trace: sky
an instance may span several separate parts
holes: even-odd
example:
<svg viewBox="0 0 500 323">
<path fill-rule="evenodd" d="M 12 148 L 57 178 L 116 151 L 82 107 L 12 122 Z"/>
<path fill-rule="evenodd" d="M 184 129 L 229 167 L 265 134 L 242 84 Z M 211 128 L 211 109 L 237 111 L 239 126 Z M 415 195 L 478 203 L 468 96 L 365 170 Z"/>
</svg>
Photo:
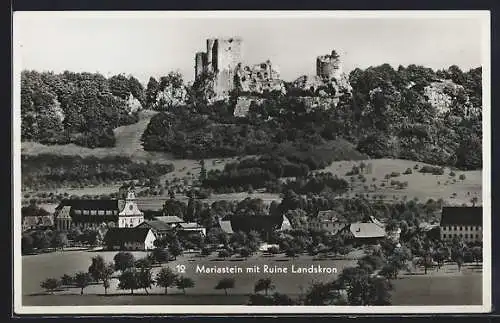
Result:
<svg viewBox="0 0 500 323">
<path fill-rule="evenodd" d="M 304 74 L 315 74 L 316 56 L 330 53 L 334 49 L 340 53 L 344 71 L 348 72 L 357 67 L 363 68 L 388 63 L 396 68 L 400 65 L 416 64 L 437 69 L 457 65 L 464 70 L 481 66 L 483 62 L 485 27 L 489 20 L 478 14 L 408 13 L 377 15 L 370 13 L 362 14 L 321 12 L 296 14 L 256 13 L 208 13 L 114 12 L 25 12 L 14 14 L 14 59 L 21 69 L 61 72 L 67 70 L 78 72 L 98 72 L 108 76 L 122 73 L 133 75 L 143 82 L 147 82 L 150 76 L 159 77 L 175 70 L 182 73 L 186 82 L 194 78 L 194 54 L 206 50 L 206 38 L 239 36 L 243 38 L 243 59 L 245 63 L 256 64 L 270 59 L 273 64 L 278 66 L 282 79 L 290 81 Z"/>
</svg>

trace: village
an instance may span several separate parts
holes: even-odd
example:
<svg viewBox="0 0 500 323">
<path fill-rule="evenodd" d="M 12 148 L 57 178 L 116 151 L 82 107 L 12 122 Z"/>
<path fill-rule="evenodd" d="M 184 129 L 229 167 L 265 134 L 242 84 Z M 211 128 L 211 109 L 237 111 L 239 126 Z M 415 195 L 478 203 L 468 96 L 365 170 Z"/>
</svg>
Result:
<svg viewBox="0 0 500 323">
<path fill-rule="evenodd" d="M 316 71 L 285 82 L 274 59 L 243 60 L 243 37 L 206 38 L 194 55 L 194 82 L 185 83 L 181 74 L 173 71 L 157 79 L 151 75 L 146 87 L 134 77 L 65 72 L 58 74 L 24 71 L 23 164 L 21 224 L 22 284 L 23 304 L 32 306 L 77 305 L 142 305 L 480 305 L 482 300 L 483 260 L 483 231 L 481 130 L 480 67 L 463 72 L 455 65 L 436 71 L 415 64 L 394 68 L 388 64 L 345 72 L 339 50 L 322 51 L 302 59 Z M 47 118 L 36 110 L 45 104 L 52 104 Z M 44 122 L 55 126 L 49 133 L 37 128 Z"/>
</svg>

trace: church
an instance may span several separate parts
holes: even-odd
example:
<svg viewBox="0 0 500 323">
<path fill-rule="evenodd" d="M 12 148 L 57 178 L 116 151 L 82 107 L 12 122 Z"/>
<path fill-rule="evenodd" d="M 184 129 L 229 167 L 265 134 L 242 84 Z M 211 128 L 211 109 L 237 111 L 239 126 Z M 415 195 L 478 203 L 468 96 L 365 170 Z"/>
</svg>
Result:
<svg viewBox="0 0 500 323">
<path fill-rule="evenodd" d="M 73 199 L 63 200 L 56 209 L 54 215 L 54 223 L 58 231 L 66 231 L 78 227 L 81 229 L 98 228 L 103 226 L 125 228 L 134 227 L 144 222 L 144 214 L 138 208 L 134 191 L 130 188 L 126 193 L 123 199 Z"/>
</svg>

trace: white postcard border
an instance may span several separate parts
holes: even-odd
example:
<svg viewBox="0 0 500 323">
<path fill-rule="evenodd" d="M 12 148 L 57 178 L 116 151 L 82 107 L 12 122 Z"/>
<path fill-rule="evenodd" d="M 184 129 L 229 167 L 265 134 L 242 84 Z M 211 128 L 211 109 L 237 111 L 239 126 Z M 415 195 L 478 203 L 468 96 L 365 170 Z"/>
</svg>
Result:
<svg viewBox="0 0 500 323">
<path fill-rule="evenodd" d="M 50 315 L 55 314 L 89 314 L 93 315 L 104 314 L 237 314 L 297 314 L 301 313 L 322 314 L 419 314 L 452 313 L 482 313 L 491 312 L 491 278 L 492 261 L 491 246 L 491 140 L 490 117 L 491 103 L 490 12 L 485 10 L 441 11 L 398 11 L 174 11 L 136 11 L 132 11 L 40 12 L 15 12 L 13 16 L 13 118 L 12 122 L 13 146 L 13 233 L 13 277 L 14 287 L 13 291 L 14 311 L 17 315 L 28 314 Z M 262 18 L 369 19 L 381 19 L 458 18 L 479 18 L 482 23 L 482 71 L 483 93 L 483 184 L 482 190 L 483 202 L 483 287 L 483 305 L 471 306 L 324 306 L 282 306 L 212 305 L 206 306 L 200 305 L 102 306 L 22 306 L 22 296 L 21 215 L 21 128 L 20 105 L 20 74 L 22 67 L 19 45 L 16 41 L 20 19 L 15 17 L 34 18 L 39 15 L 50 16 L 62 16 L 70 18 L 118 18 L 122 19 L 139 18 L 157 19 L 166 18 Z"/>
</svg>

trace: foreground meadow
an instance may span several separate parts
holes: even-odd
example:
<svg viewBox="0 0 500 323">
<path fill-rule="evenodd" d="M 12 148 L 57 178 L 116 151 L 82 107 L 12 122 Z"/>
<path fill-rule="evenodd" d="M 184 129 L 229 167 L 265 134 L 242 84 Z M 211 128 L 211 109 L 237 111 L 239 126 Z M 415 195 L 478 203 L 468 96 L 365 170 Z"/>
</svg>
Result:
<svg viewBox="0 0 500 323">
<path fill-rule="evenodd" d="M 154 287 L 148 291 L 150 295 L 141 290 L 134 291 L 134 295 L 130 295 L 130 291 L 118 289 L 118 279 L 113 279 L 107 297 L 101 284 L 87 286 L 82 297 L 78 288 L 71 288 L 57 292 L 53 295 L 47 295 L 40 286 L 40 282 L 46 278 L 52 277 L 57 278 L 65 274 L 73 274 L 79 271 L 86 271 L 93 256 L 100 255 L 107 261 L 111 261 L 116 252 L 98 251 L 67 251 L 30 256 L 23 256 L 22 273 L 23 306 L 76 305 L 160 305 L 165 304 L 176 305 L 242 305 L 247 303 L 249 295 L 253 293 L 253 286 L 259 278 L 271 278 L 278 292 L 287 294 L 292 297 L 298 297 L 306 292 L 309 285 L 314 282 L 325 282 L 335 279 L 344 267 L 355 266 L 356 260 L 352 259 L 338 260 L 315 260 L 308 256 L 302 256 L 292 260 L 281 255 L 274 257 L 251 257 L 246 260 L 219 260 L 214 255 L 204 258 L 189 256 L 180 256 L 177 260 L 164 265 L 178 272 L 180 266 L 185 266 L 184 276 L 192 278 L 195 283 L 195 287 L 187 289 L 185 294 L 176 288 L 169 288 L 167 296 L 162 288 Z M 393 282 L 392 305 L 480 305 L 482 301 L 482 270 L 474 265 L 465 266 L 459 273 L 454 264 L 448 264 L 439 271 L 431 271 L 426 275 L 418 271 L 410 275 L 405 273 Z M 319 265 L 323 267 L 336 268 L 337 274 L 322 273 L 318 274 L 300 273 L 277 274 L 261 273 L 217 274 L 196 273 L 196 266 L 215 267 L 237 267 L 244 268 L 257 266 L 261 268 L 265 265 L 291 269 L 292 263 L 296 267 Z M 215 286 L 220 279 L 229 276 L 235 278 L 235 288 L 228 291 L 227 297 L 222 290 L 214 290 Z M 145 256 L 146 252 L 133 252 L 136 258 Z M 161 269 L 157 267 L 152 270 L 154 275 Z"/>
</svg>

